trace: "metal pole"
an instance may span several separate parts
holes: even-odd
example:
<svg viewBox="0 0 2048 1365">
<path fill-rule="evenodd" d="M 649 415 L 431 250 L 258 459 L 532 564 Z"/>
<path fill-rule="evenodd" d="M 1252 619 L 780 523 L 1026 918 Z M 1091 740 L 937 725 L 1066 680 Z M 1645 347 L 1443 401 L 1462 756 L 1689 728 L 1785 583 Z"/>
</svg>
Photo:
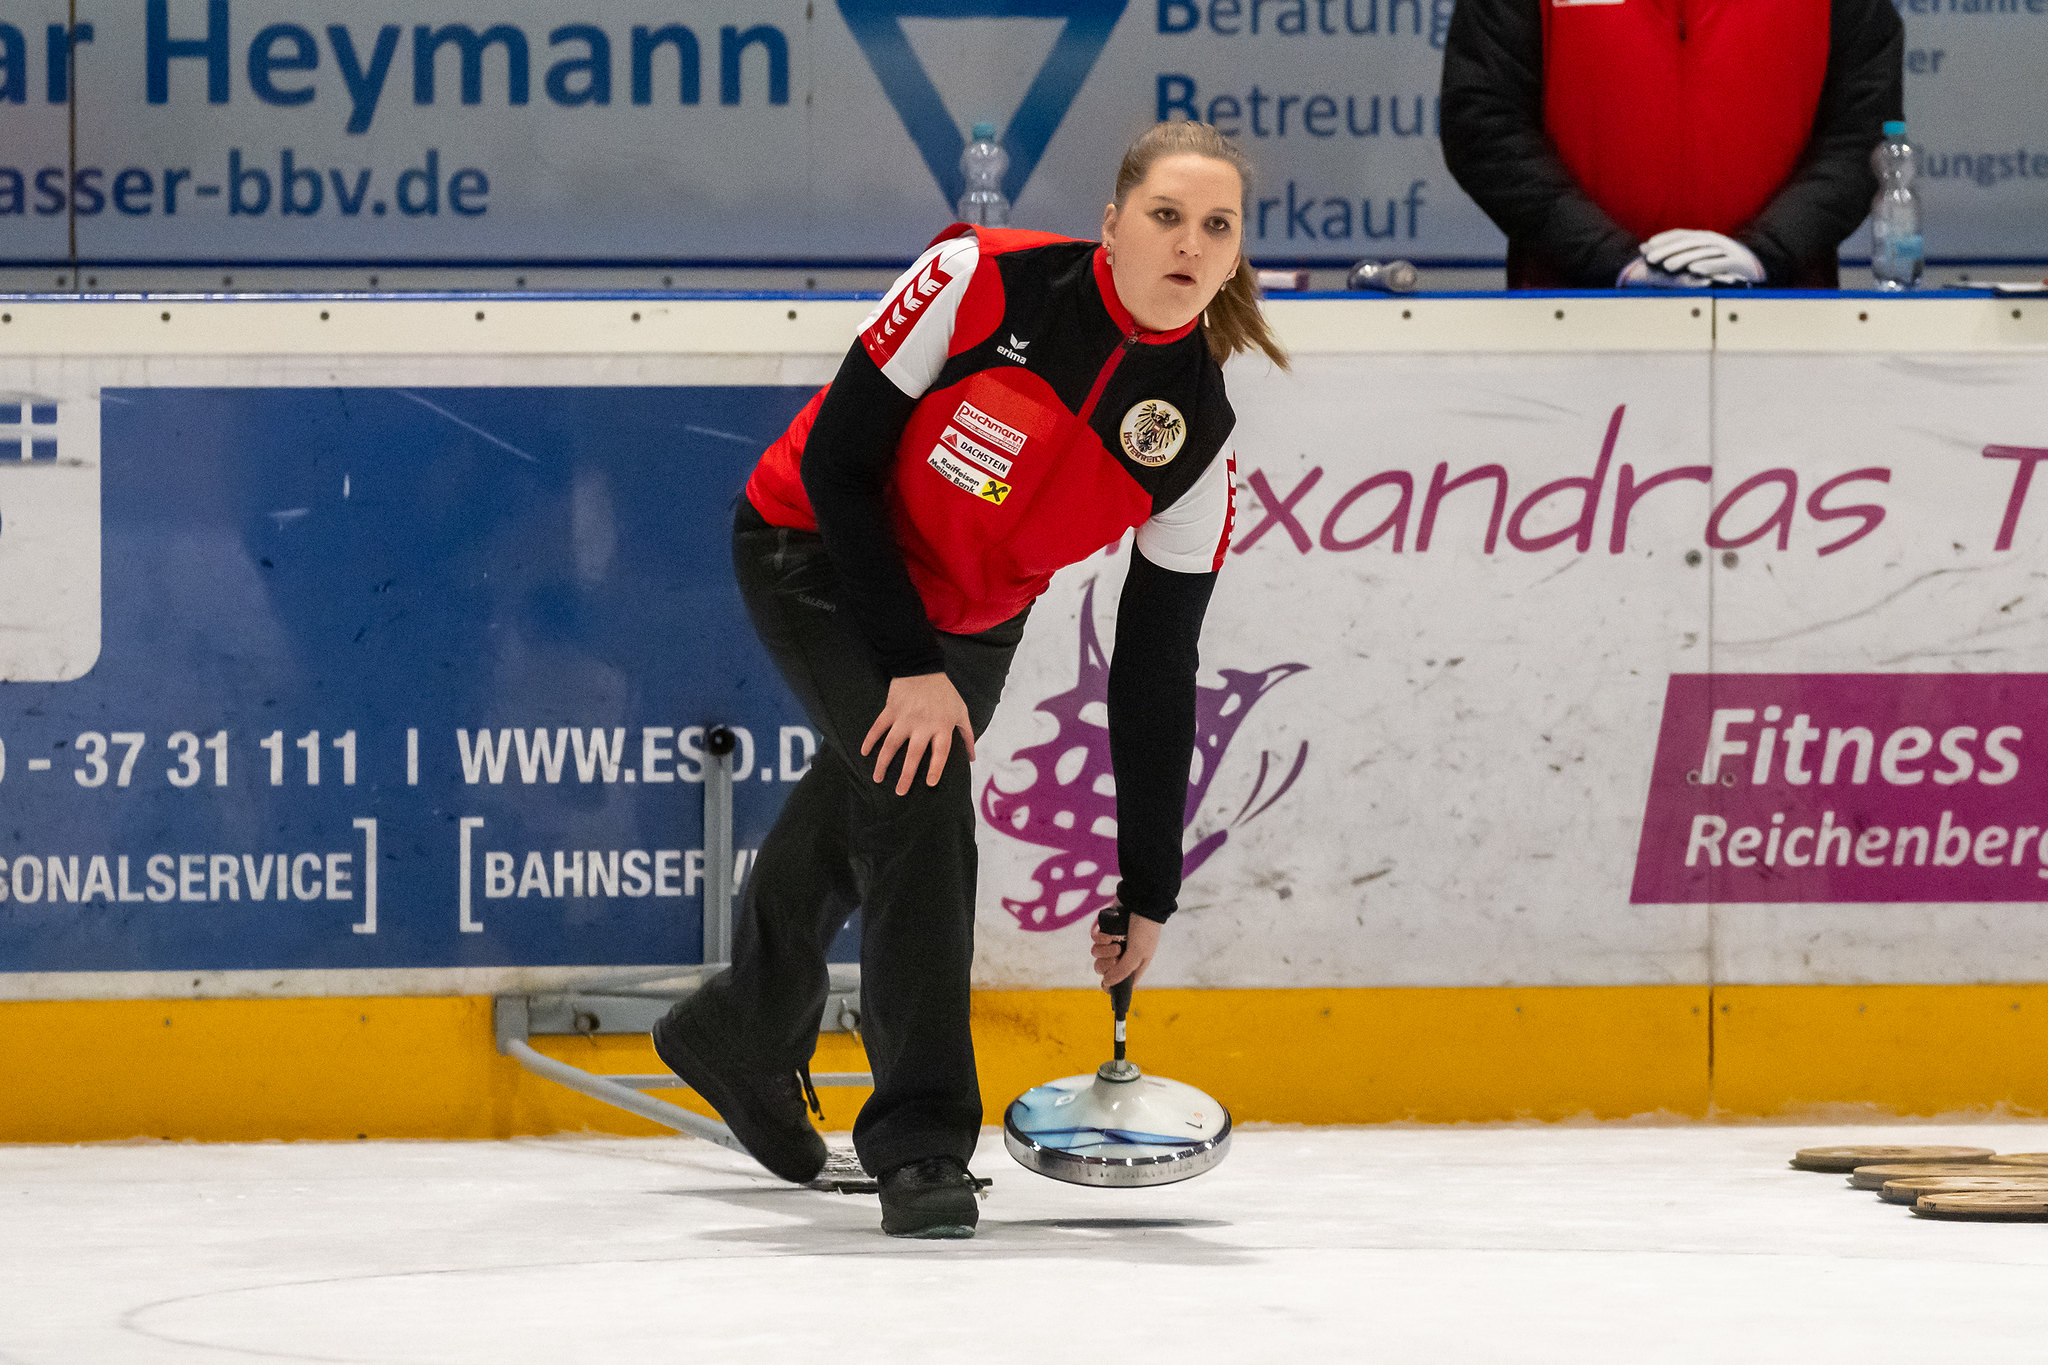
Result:
<svg viewBox="0 0 2048 1365">
<path fill-rule="evenodd" d="M 745 1149 L 723 1123 L 649 1097 L 615 1081 L 550 1058 L 531 1047 L 528 1038 L 531 1014 L 526 998 L 507 996 L 494 1000 L 494 1035 L 498 1051 L 533 1073 L 591 1097 L 689 1135 L 744 1153 Z"/>
<path fill-rule="evenodd" d="M 744 1153 L 745 1149 L 724 1124 L 641 1094 L 609 1080 L 543 1055 L 525 1042 L 512 1039 L 502 1050 L 527 1070 L 586 1095 L 678 1131 Z"/>
<path fill-rule="evenodd" d="M 731 957 L 735 859 L 733 843 L 733 758 L 738 736 L 720 724 L 707 732 L 703 814 L 705 871 L 702 928 L 702 960 L 707 978 L 728 963 Z"/>
</svg>

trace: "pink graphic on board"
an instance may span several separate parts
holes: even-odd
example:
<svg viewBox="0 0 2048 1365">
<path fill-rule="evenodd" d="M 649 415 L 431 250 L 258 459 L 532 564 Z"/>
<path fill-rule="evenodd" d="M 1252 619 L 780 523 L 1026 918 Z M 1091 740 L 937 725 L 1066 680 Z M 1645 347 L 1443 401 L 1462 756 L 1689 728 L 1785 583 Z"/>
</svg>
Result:
<svg viewBox="0 0 2048 1365">
<path fill-rule="evenodd" d="M 1118 869 L 1115 829 L 1116 811 L 1107 719 L 1109 665 L 1094 624 L 1094 582 L 1086 587 L 1080 613 L 1079 674 L 1075 688 L 1042 701 L 1036 710 L 1053 718 L 1058 728 L 1052 740 L 1018 750 L 1014 757 L 1032 765 L 1033 778 L 1021 791 L 1003 792 L 992 778 L 984 788 L 980 810 L 992 827 L 1027 843 L 1054 850 L 1033 872 L 1040 890 L 1032 900 L 1003 899 L 1022 929 L 1049 932 L 1093 915 L 1113 901 Z M 1256 702 L 1276 684 L 1308 666 L 1286 662 L 1255 673 L 1221 668 L 1222 685 L 1198 687 L 1196 744 L 1183 820 L 1185 826 L 1197 813 L 1232 739 Z M 1260 801 L 1269 780 L 1279 772 L 1273 753 L 1262 751 L 1254 786 L 1230 824 L 1244 824 L 1264 813 L 1290 789 L 1305 767 L 1309 745 L 1303 741 L 1278 786 Z M 1184 853 L 1183 877 L 1190 876 L 1227 842 L 1228 829 L 1217 829 Z"/>
<path fill-rule="evenodd" d="M 2048 733 L 2048 674 L 1719 674 L 1670 677 L 1631 895 L 1632 903 L 2048 902 L 2048 765 L 2034 756 Z"/>
</svg>

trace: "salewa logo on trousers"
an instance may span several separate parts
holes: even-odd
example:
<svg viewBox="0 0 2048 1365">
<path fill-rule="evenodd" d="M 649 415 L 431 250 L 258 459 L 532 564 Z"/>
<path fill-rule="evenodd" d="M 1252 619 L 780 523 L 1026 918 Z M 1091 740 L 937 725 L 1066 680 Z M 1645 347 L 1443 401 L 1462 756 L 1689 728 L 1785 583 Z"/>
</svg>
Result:
<svg viewBox="0 0 2048 1365">
<path fill-rule="evenodd" d="M 1021 353 L 1029 347 L 1030 342 L 1019 338 L 1014 334 L 1009 334 L 1009 343 L 1008 347 L 1000 345 L 996 348 L 999 355 L 1020 365 L 1028 364 L 1028 359 Z"/>
</svg>

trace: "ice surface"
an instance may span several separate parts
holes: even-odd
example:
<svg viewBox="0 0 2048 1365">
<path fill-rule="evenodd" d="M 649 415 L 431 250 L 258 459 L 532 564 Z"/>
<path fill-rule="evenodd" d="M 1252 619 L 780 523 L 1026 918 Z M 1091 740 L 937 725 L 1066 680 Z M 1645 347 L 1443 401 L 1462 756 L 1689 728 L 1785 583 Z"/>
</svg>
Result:
<svg viewBox="0 0 2048 1365">
<path fill-rule="evenodd" d="M 1146 1191 L 1061 1186 L 1015 1167 L 987 1132 L 976 1167 L 997 1180 L 972 1243 L 903 1243 L 879 1235 L 875 1200 L 785 1187 L 723 1150 L 687 1139 L 414 1143 L 0 1147 L 0 1363 L 34 1365 L 233 1361 L 466 1362 L 900 1362 L 1484 1360 L 1549 1361 L 1913 1361 L 2034 1357 L 2048 1328 L 2048 1226 L 1934 1223 L 1785 1162 L 1797 1147 L 1854 1141 L 1960 1143 L 2011 1151 L 2048 1149 L 2048 1125 L 1241 1129 L 1229 1161 L 1199 1181 Z"/>
</svg>

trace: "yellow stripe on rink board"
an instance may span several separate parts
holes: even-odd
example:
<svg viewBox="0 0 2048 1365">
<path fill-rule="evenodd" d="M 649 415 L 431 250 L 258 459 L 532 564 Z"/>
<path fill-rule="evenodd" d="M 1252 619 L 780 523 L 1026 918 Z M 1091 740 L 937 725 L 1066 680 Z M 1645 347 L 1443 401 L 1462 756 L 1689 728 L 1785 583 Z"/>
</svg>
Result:
<svg viewBox="0 0 2048 1365">
<path fill-rule="evenodd" d="M 1799 1117 L 1847 1104 L 1886 1114 L 1931 1115 L 1995 1108 L 2019 1117 L 2048 1113 L 2048 984 L 1999 985 L 1723 986 L 1715 989 L 1715 1097 L 1718 1110 L 1744 1116 Z"/>
<path fill-rule="evenodd" d="M 654 1132 L 658 1129 L 521 1071 L 494 1051 L 491 1001 L 484 997 L 437 998 L 298 998 L 273 1000 L 30 1002 L 0 1004 L 0 1140 L 49 1142 L 145 1137 L 212 1140 L 499 1137 L 560 1131 Z M 576 1063 L 595 1066 L 583 1053 L 639 1059 L 639 1040 L 550 1040 L 545 1050 L 565 1056 L 558 1042 L 577 1045 Z"/>
<path fill-rule="evenodd" d="M 494 1052 L 487 997 L 0 1003 L 0 1141 L 58 1142 L 149 1137 L 209 1140 L 502 1137 L 560 1132 L 657 1133 L 655 1126 L 530 1075 Z M 1131 1028 L 1140 1063 L 1211 1091 L 1241 1119 L 1320 1123 L 1705 1112 L 1705 991 L 1701 988 L 1162 991 L 1140 993 Z M 1098 991 L 978 992 L 974 1020 L 988 1120 L 1028 1085 L 1096 1067 L 1108 1054 L 1108 1006 Z M 536 1038 L 540 1051 L 596 1072 L 647 1073 L 662 1069 L 642 1037 Z M 827 1034 L 813 1065 L 818 1072 L 865 1069 L 856 1040 Z M 848 1129 L 866 1091 L 822 1090 L 828 1128 Z"/>
<path fill-rule="evenodd" d="M 1214 1093 L 1242 1121 L 1344 1123 L 1677 1116 L 1774 1117 L 1860 1104 L 1874 1113 L 1921 1114 L 1999 1107 L 2014 1113 L 2048 1113 L 2048 986 L 1674 987 L 1291 990 L 1163 990 L 1140 992 L 1131 1024 L 1132 1054 L 1142 1065 Z M 143 1137 L 213 1140 L 500 1137 L 582 1131 L 648 1136 L 665 1130 L 530 1075 L 494 1052 L 487 997 L 0 1003 L 0 1142 L 65 1142 Z M 980 991 L 973 1018 L 988 1121 L 1028 1085 L 1093 1069 L 1108 1053 L 1107 1005 L 1095 991 Z M 644 1038 L 536 1038 L 540 1051 L 597 1072 L 644 1073 L 661 1070 Z M 864 1069 L 856 1040 L 827 1034 L 813 1066 L 820 1072 Z M 821 1090 L 829 1128 L 849 1128 L 865 1090 Z"/>
<path fill-rule="evenodd" d="M 1138 991 L 1129 1027 L 1131 1055 L 1141 1066 L 1195 1086 L 1220 1099 L 1238 1120 L 1323 1124 L 1411 1120 L 1432 1122 L 1621 1117 L 1653 1112 L 1703 1116 L 1707 1109 L 1707 989 L 1683 987 L 1195 990 Z M 974 1016 L 982 1082 L 991 1122 L 1021 1089 L 1060 1075 L 1093 1070 L 1109 1053 L 1109 1010 L 1100 991 L 979 992 Z"/>
</svg>

